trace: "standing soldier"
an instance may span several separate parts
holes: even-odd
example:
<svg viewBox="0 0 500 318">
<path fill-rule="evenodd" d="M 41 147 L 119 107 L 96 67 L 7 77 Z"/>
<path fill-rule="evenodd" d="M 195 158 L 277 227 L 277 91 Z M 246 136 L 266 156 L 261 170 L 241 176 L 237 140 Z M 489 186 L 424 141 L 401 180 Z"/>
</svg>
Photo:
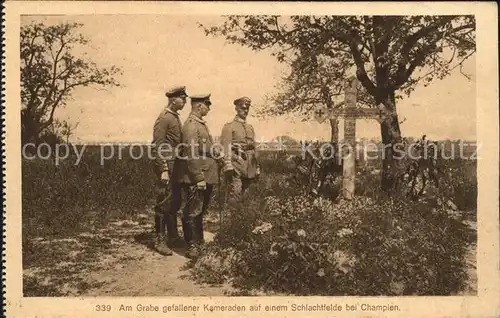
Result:
<svg viewBox="0 0 500 318">
<path fill-rule="evenodd" d="M 214 150 L 213 140 L 205 121 L 202 118 L 207 115 L 210 110 L 211 103 L 209 95 L 190 96 L 191 100 L 192 110 L 182 129 L 182 142 L 183 148 L 179 163 L 179 179 L 182 189 L 186 196 L 186 202 L 183 213 L 184 238 L 187 244 L 188 248 L 185 254 L 189 259 L 197 255 L 196 247 L 204 242 L 203 229 L 203 217 L 209 205 L 214 184 L 218 184 L 218 166 L 216 160 L 217 154 Z"/>
<path fill-rule="evenodd" d="M 255 179 L 260 173 L 260 167 L 257 159 L 256 152 L 255 133 L 252 125 L 248 124 L 246 120 L 251 104 L 250 98 L 246 97 L 241 97 L 234 101 L 236 113 L 234 120 L 224 125 L 221 134 L 221 144 L 224 150 L 224 173 L 228 190 L 226 194 L 229 198 L 236 199 L 247 189 L 251 181 Z"/>
<path fill-rule="evenodd" d="M 187 94 L 184 86 L 173 88 L 165 93 L 168 98 L 168 104 L 164 110 L 160 113 L 154 125 L 153 136 L 154 169 L 157 180 L 157 195 L 155 207 L 155 225 L 156 235 L 155 248 L 161 255 L 173 255 L 172 251 L 169 247 L 175 246 L 182 242 L 178 234 L 177 223 L 177 213 L 181 204 L 181 194 L 180 185 L 176 182 L 174 173 L 176 173 L 178 163 L 176 159 L 177 155 L 176 151 L 178 146 L 181 141 L 181 123 L 179 117 L 178 111 L 182 110 L 186 103 Z M 165 225 L 167 232 L 167 238 L 165 235 Z"/>
</svg>

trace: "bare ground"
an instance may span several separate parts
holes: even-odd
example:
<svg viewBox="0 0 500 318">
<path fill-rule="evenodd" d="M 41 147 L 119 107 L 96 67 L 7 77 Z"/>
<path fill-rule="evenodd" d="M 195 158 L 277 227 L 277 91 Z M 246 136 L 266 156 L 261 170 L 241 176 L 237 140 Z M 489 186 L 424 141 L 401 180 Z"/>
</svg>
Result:
<svg viewBox="0 0 500 318">
<path fill-rule="evenodd" d="M 197 284 L 189 278 L 189 273 L 184 267 L 187 262 L 182 250 L 176 250 L 172 256 L 167 257 L 157 254 L 151 247 L 152 237 L 152 214 L 142 214 L 131 220 L 113 221 L 103 229 L 81 233 L 77 237 L 54 239 L 50 240 L 41 238 L 33 240 L 33 247 L 39 249 L 44 256 L 31 263 L 29 267 L 24 269 L 24 296 L 220 296 L 239 293 L 229 286 L 210 286 Z M 475 244 L 468 247 L 467 259 L 469 279 L 465 290 L 459 294 L 465 295 L 477 295 L 476 248 Z M 213 239 L 213 233 L 205 232 L 206 241 Z M 469 222 L 469 226 L 475 230 L 476 222 Z"/>
<path fill-rule="evenodd" d="M 227 286 L 209 286 L 197 284 L 190 280 L 188 271 L 183 268 L 188 259 L 183 256 L 183 249 L 176 250 L 172 256 L 162 256 L 156 253 L 151 247 L 153 237 L 152 228 L 151 214 L 143 214 L 131 220 L 125 220 L 112 222 L 105 228 L 92 233 L 80 233 L 76 238 L 51 240 L 39 239 L 32 243 L 38 248 L 49 248 L 57 253 L 24 270 L 25 290 L 25 296 L 213 296 L 221 296 L 232 290 Z M 213 237 L 213 233 L 205 232 L 205 239 L 209 242 Z"/>
</svg>

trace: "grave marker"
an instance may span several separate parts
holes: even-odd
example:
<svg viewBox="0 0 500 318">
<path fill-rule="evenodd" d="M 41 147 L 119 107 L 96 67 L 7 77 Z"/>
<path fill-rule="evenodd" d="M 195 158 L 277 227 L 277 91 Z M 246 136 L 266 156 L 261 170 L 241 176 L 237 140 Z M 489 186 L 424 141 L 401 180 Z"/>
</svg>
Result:
<svg viewBox="0 0 500 318">
<path fill-rule="evenodd" d="M 357 77 L 353 76 L 346 81 L 345 88 L 345 94 L 344 107 L 335 109 L 317 108 L 315 111 L 315 118 L 321 123 L 327 118 L 337 120 L 337 118 L 344 118 L 344 142 L 345 146 L 342 150 L 343 162 L 343 173 L 342 196 L 349 200 L 353 198 L 355 190 L 356 162 L 356 155 L 355 151 L 356 143 L 356 119 L 374 119 L 379 122 L 383 121 L 388 114 L 383 108 L 359 108 L 356 106 L 357 102 L 358 82 Z"/>
<path fill-rule="evenodd" d="M 321 124 L 322 123 L 329 117 L 328 111 L 323 107 L 320 105 L 315 109 L 314 114 L 315 119 Z"/>
</svg>

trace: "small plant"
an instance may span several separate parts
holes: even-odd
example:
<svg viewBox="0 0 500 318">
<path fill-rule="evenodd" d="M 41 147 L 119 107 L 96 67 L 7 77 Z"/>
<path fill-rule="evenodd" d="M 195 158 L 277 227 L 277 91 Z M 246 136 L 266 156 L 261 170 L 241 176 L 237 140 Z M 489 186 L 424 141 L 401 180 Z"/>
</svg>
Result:
<svg viewBox="0 0 500 318">
<path fill-rule="evenodd" d="M 389 198 L 381 192 L 377 192 L 379 181 L 377 176 L 368 175 L 362 179 L 365 187 L 358 191 L 370 196 L 357 196 L 354 200 L 334 202 L 322 197 L 303 197 L 297 188 L 290 184 L 283 185 L 283 180 L 274 174 L 263 176 L 264 189 L 253 187 L 238 206 L 229 207 L 228 218 L 222 225 L 213 242 L 206 247 L 202 256 L 191 264 L 193 277 L 201 281 L 217 276 L 217 283 L 232 282 L 236 288 L 247 290 L 262 289 L 268 292 L 302 295 L 451 295 L 461 290 L 466 279 L 464 257 L 466 246 L 471 237 L 467 228 L 461 223 L 450 217 L 445 205 L 424 201 L 414 201 L 403 198 Z M 222 251 L 230 251 L 234 257 L 230 262 Z M 210 266 L 202 264 L 210 259 Z"/>
<path fill-rule="evenodd" d="M 199 257 L 188 264 L 194 277 L 199 281 L 212 284 L 232 283 L 244 293 L 254 289 L 263 289 L 270 293 L 306 295 L 450 295 L 459 291 L 466 278 L 464 260 L 465 246 L 476 238 L 452 213 L 466 211 L 474 217 L 477 200 L 476 163 L 459 160 L 447 160 L 445 170 L 452 186 L 426 194 L 426 199 L 414 201 L 399 196 L 391 197 L 380 189 L 380 175 L 359 168 L 356 183 L 356 198 L 352 201 L 333 201 L 327 197 L 303 196 L 303 185 L 291 177 L 297 174 L 294 165 L 284 165 L 268 153 L 260 158 L 263 172 L 257 184 L 252 185 L 239 203 L 227 207 L 213 242 L 207 244 Z M 22 160 L 23 220 L 23 267 L 28 268 L 47 258 L 58 259 L 60 250 L 49 253 L 33 246 L 33 240 L 39 237 L 71 237 L 82 231 L 91 231 L 106 226 L 111 219 L 133 217 L 151 207 L 154 201 L 154 178 L 148 158 L 135 160 L 126 156 L 107 160 L 101 166 L 98 148 L 87 147 L 79 165 L 74 165 L 76 158 L 69 157 L 57 166 L 50 160 Z M 27 280 L 28 289 L 36 291 L 36 280 Z M 214 195 L 211 210 L 218 210 L 218 196 Z M 446 201 L 439 197 L 438 193 L 446 193 Z M 371 163 L 370 169 L 379 164 Z"/>
</svg>

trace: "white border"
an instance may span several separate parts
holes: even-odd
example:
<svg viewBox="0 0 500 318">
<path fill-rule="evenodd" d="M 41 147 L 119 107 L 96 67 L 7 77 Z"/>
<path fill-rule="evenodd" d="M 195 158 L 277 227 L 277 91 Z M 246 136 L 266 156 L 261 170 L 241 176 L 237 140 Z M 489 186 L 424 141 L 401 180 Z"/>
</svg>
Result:
<svg viewBox="0 0 500 318">
<path fill-rule="evenodd" d="M 280 304 L 325 302 L 330 303 L 360 303 L 364 302 L 384 304 L 391 303 L 397 304 L 402 310 L 398 312 L 369 313 L 370 316 L 431 317 L 457 317 L 461 316 L 491 317 L 500 315 L 499 242 L 498 193 L 499 183 L 498 118 L 498 56 L 496 3 L 478 2 L 404 2 L 360 2 L 336 3 L 216 2 L 89 2 L 7 1 L 4 5 L 6 79 L 5 92 L 5 178 L 6 182 L 5 199 L 5 229 L 6 305 L 7 317 L 25 317 L 29 316 L 46 317 L 108 317 L 111 313 L 101 313 L 94 311 L 94 304 L 110 304 L 115 308 L 121 304 L 131 305 L 148 304 L 166 305 L 174 302 L 186 304 Z M 479 195 L 478 200 L 478 296 L 456 297 L 251 297 L 170 297 L 97 297 L 75 298 L 22 298 L 21 231 L 21 184 L 19 109 L 20 102 L 19 47 L 20 14 L 50 15 L 55 14 L 77 15 L 86 14 L 159 14 L 192 15 L 219 15 L 230 14 L 277 14 L 281 15 L 314 14 L 346 15 L 381 14 L 423 15 L 440 14 L 475 14 L 477 21 L 477 142 L 482 144 L 479 156 L 483 158 L 478 164 Z M 162 317 L 201 316 L 205 317 L 234 316 L 234 313 L 147 313 L 147 317 Z M 288 312 L 284 313 L 273 313 L 274 317 L 331 316 L 353 316 L 345 310 L 339 313 Z M 143 317 L 144 313 L 137 312 L 124 314 L 113 311 L 110 316 L 129 317 Z M 243 317 L 253 316 L 249 311 L 237 314 Z M 359 310 L 355 316 L 364 316 Z M 259 312 L 254 314 L 261 316 L 266 312 Z"/>
</svg>

